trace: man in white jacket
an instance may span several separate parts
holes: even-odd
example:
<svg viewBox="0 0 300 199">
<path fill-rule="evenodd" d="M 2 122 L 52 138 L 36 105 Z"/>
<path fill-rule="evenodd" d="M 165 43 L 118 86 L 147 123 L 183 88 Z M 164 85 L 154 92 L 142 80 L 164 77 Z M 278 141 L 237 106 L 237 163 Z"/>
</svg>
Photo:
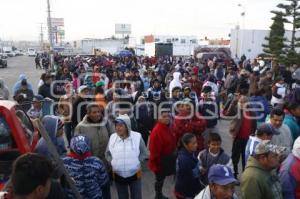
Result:
<svg viewBox="0 0 300 199">
<path fill-rule="evenodd" d="M 237 199 L 237 197 L 234 192 L 235 192 L 235 185 L 237 184 L 237 180 L 235 179 L 233 174 L 231 170 L 228 166 L 217 164 L 212 166 L 209 170 L 208 177 L 209 185 L 198 194 L 195 198 L 196 199 Z"/>
</svg>

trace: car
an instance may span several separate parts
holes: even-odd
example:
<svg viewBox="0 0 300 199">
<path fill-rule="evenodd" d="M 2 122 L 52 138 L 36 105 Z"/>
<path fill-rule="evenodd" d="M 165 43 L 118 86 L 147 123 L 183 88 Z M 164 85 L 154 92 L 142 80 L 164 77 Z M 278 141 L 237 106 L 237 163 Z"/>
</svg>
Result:
<svg viewBox="0 0 300 199">
<path fill-rule="evenodd" d="M 7 54 L 3 52 L 4 53 L 0 53 L 0 57 L 4 58 L 2 59 L 7 59 L 8 57 L 8 55 Z"/>
<path fill-rule="evenodd" d="M 13 163 L 20 155 L 34 152 L 38 142 L 42 135 L 45 140 L 49 148 L 50 152 L 52 151 L 53 156 L 54 160 L 58 163 L 58 167 L 62 169 L 63 174 L 65 177 L 66 181 L 77 198 L 81 198 L 80 197 L 79 193 L 75 186 L 73 181 L 64 167 L 52 141 L 40 120 L 31 120 L 16 102 L 5 100 L 0 100 L 0 199 L 4 194 L 4 198 L 12 198 L 10 193 L 8 193 L 5 186 L 9 179 L 11 175 Z"/>
<path fill-rule="evenodd" d="M 9 57 L 15 57 L 16 55 L 17 54 L 13 51 L 5 51 L 5 52 L 8 56 Z"/>
<path fill-rule="evenodd" d="M 15 56 L 19 56 L 23 55 L 21 51 L 20 50 L 16 50 L 13 52 L 17 55 Z"/>
<path fill-rule="evenodd" d="M 0 56 L 0 67 L 5 68 L 7 67 L 7 62 L 6 58 L 4 58 L 1 54 Z"/>
<path fill-rule="evenodd" d="M 32 48 L 28 48 L 27 52 L 28 56 L 31 56 L 35 57 L 36 55 L 36 50 Z"/>
<path fill-rule="evenodd" d="M 0 162 L 0 191 L 4 188 L 5 184 L 9 178 L 14 160 L 21 155 L 29 152 L 33 152 L 35 148 L 40 137 L 37 129 L 36 129 L 26 113 L 21 110 L 15 102 L 11 101 L 4 100 L 0 100 Z"/>
<path fill-rule="evenodd" d="M 23 56 L 27 53 L 23 50 L 20 50 L 20 55 Z"/>
</svg>

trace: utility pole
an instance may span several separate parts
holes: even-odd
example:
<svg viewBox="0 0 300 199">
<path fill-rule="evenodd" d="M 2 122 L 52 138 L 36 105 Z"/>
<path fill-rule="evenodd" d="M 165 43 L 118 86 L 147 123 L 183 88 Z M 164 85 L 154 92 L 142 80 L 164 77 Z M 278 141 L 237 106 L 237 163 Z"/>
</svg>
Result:
<svg viewBox="0 0 300 199">
<path fill-rule="evenodd" d="M 52 70 L 54 69 L 53 64 L 54 59 L 53 54 L 53 43 L 52 28 L 51 15 L 50 4 L 50 0 L 47 0 L 47 7 L 48 19 L 47 23 L 48 21 L 48 29 L 50 49 L 49 57 L 50 59 L 50 66 Z"/>
<path fill-rule="evenodd" d="M 44 24 L 40 23 L 40 32 L 41 30 L 40 35 L 40 50 L 43 51 L 44 50 L 44 46 L 43 35 L 44 37 L 43 32 L 43 25 Z"/>
<path fill-rule="evenodd" d="M 47 5 L 48 21 L 48 35 L 49 37 L 50 51 L 54 50 L 53 49 L 53 43 L 52 28 L 51 15 L 50 4 L 50 0 L 47 0 Z"/>
</svg>

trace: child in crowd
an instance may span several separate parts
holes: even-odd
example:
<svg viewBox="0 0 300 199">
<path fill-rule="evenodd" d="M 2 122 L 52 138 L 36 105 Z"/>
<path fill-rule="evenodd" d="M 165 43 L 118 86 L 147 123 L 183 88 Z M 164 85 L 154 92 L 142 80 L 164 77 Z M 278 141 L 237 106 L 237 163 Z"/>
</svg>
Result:
<svg viewBox="0 0 300 199">
<path fill-rule="evenodd" d="M 232 162 L 230 156 L 226 154 L 222 148 L 221 149 L 222 140 L 219 134 L 215 133 L 210 133 L 208 139 L 208 148 L 203 150 L 199 153 L 198 157 L 200 164 L 200 169 L 202 177 L 201 179 L 204 186 L 208 185 L 208 178 L 207 180 L 208 175 L 208 171 L 212 165 L 219 164 L 225 165 L 231 168 L 232 170 Z"/>
<path fill-rule="evenodd" d="M 42 103 L 44 99 L 43 96 L 39 95 L 35 95 L 37 96 L 34 96 L 32 103 L 32 107 L 27 111 L 27 115 L 32 119 L 41 119 L 43 115 L 42 108 Z"/>
<path fill-rule="evenodd" d="M 183 135 L 181 141 L 183 146 L 181 150 L 179 151 L 176 166 L 176 178 L 175 191 L 175 195 L 177 199 L 182 199 L 193 198 L 201 191 L 200 176 L 201 178 L 199 167 L 199 162 L 196 155 L 197 149 L 197 140 L 195 134 L 187 133 Z"/>
</svg>

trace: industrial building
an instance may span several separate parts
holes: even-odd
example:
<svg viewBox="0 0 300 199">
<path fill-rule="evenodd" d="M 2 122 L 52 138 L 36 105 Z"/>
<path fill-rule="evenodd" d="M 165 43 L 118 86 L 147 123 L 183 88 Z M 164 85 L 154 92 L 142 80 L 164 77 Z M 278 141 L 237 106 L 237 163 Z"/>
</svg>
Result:
<svg viewBox="0 0 300 199">
<path fill-rule="evenodd" d="M 247 58 L 252 59 L 256 58 L 259 54 L 264 53 L 262 45 L 267 43 L 269 42 L 264 39 L 269 36 L 270 32 L 270 30 L 253 30 L 241 29 L 237 28 L 231 30 L 231 36 L 230 45 L 231 53 L 234 58 L 236 56 L 240 58 L 243 54 L 247 57 Z M 285 37 L 289 40 L 291 38 L 292 32 L 290 31 L 286 31 L 285 33 Z M 296 36 L 300 38 L 300 34 L 298 31 L 296 35 Z"/>
<path fill-rule="evenodd" d="M 160 35 L 149 35 L 144 37 L 145 53 L 145 55 L 150 56 L 154 56 L 155 54 L 155 48 L 156 44 L 160 43 L 161 44 L 172 44 L 172 55 L 175 56 L 188 56 L 193 55 L 194 49 L 198 45 L 198 41 L 196 36 L 176 36 L 168 35 L 170 36 Z"/>
</svg>

